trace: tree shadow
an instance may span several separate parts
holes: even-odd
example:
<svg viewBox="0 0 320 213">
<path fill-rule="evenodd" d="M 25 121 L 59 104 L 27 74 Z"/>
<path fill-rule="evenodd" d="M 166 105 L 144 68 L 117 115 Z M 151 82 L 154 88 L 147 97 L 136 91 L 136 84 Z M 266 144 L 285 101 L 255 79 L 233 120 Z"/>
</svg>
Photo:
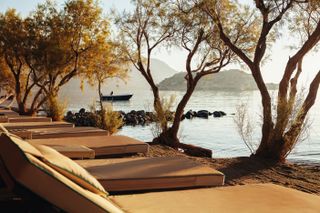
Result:
<svg viewBox="0 0 320 213">
<path fill-rule="evenodd" d="M 225 180 L 226 184 L 240 179 L 244 177 L 252 175 L 256 175 L 262 172 L 263 171 L 275 166 L 276 164 L 272 162 L 251 157 L 238 157 L 240 158 L 236 158 L 236 160 L 224 166 L 219 168 L 219 172 L 220 171 L 225 174 L 226 179 Z"/>
</svg>

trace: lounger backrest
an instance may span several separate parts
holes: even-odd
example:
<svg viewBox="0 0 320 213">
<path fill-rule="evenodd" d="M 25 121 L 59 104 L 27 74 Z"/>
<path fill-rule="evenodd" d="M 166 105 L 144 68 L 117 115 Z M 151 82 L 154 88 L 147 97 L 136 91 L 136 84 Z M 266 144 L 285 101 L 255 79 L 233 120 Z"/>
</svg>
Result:
<svg viewBox="0 0 320 213">
<path fill-rule="evenodd" d="M 28 143 L 17 138 L 15 138 L 4 133 L 0 133 L 0 153 L 1 159 L 11 176 L 20 184 L 27 188 L 34 193 L 61 209 L 67 212 L 110 212 L 119 213 L 123 211 L 114 204 L 108 198 L 104 198 L 99 195 L 85 189 L 74 182 L 43 162 L 40 158 L 45 158 L 40 151 Z"/>
<path fill-rule="evenodd" d="M 1 124 L 0 125 L 0 133 L 4 133 L 8 134 L 9 133 L 7 129 Z"/>
</svg>

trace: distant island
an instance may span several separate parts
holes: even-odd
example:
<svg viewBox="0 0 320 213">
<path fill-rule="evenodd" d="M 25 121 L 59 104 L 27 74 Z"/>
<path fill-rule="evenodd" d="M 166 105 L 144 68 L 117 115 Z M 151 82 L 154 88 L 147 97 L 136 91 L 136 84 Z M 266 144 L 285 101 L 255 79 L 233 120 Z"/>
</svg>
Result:
<svg viewBox="0 0 320 213">
<path fill-rule="evenodd" d="M 216 74 L 210 75 L 200 80 L 196 90 L 213 90 L 234 91 L 245 91 L 256 90 L 258 89 L 254 80 L 251 74 L 246 73 L 243 71 L 235 69 L 223 71 Z M 173 90 L 180 91 L 185 90 L 186 86 L 186 82 L 184 78 L 186 73 L 182 72 L 178 72 L 180 73 L 175 74 L 171 77 L 165 79 L 158 84 L 161 91 L 162 90 Z M 278 90 L 278 84 L 271 83 L 267 83 L 268 89 L 274 90 Z"/>
</svg>

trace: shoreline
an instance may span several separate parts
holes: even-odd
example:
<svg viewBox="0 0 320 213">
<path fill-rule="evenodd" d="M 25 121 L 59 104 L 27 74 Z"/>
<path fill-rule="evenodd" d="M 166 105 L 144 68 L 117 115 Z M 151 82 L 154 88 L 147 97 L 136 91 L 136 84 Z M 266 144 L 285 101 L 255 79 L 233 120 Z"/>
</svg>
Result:
<svg viewBox="0 0 320 213">
<path fill-rule="evenodd" d="M 264 161 L 254 160 L 248 157 L 224 158 L 212 158 L 192 157 L 171 148 L 157 144 L 150 144 L 149 154 L 143 155 L 139 154 L 134 156 L 153 157 L 163 157 L 182 156 L 206 165 L 218 170 L 225 174 L 225 186 L 243 185 L 257 183 L 271 183 L 295 189 L 305 192 L 318 195 L 320 196 L 320 164 L 299 164 L 290 162 L 274 165 Z"/>
</svg>

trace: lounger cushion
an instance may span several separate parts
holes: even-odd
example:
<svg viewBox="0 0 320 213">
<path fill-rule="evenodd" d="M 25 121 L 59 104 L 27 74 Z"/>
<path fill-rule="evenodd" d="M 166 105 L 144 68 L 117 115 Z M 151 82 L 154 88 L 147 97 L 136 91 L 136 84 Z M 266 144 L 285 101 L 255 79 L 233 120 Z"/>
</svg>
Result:
<svg viewBox="0 0 320 213">
<path fill-rule="evenodd" d="M 43 158 L 44 157 L 41 152 L 29 143 L 25 141 L 18 137 L 11 134 L 7 134 L 12 142 L 13 142 L 25 153 L 27 153 L 39 158 Z"/>
<path fill-rule="evenodd" d="M 33 146 L 29 143 L 24 141 L 19 137 L 12 134 L 8 132 L 6 128 L 1 124 L 0 125 L 0 134 L 3 133 L 11 137 L 10 138 L 10 139 L 19 146 L 21 150 L 22 150 L 26 153 L 32 154 L 33 155 L 37 157 L 43 157 L 41 153 Z"/>
<path fill-rule="evenodd" d="M 106 213 L 104 212 L 117 213 L 122 213 L 124 212 L 107 198 L 104 198 L 83 188 L 44 163 L 42 162 L 41 158 L 36 157 L 31 154 L 23 152 L 17 140 L 13 141 L 12 138 L 5 134 L 0 134 L 0 153 L 1 159 L 10 174 L 14 179 L 16 181 L 44 199 L 66 212 L 73 212 L 77 213 L 86 212 Z"/>
<path fill-rule="evenodd" d="M 9 133 L 7 129 L 1 124 L 0 125 L 0 133 L 4 133 L 8 134 Z"/>
<path fill-rule="evenodd" d="M 70 159 L 71 158 L 66 157 L 55 150 L 49 147 L 42 145 L 35 145 L 36 148 L 40 151 L 43 156 L 43 161 L 48 165 L 63 175 L 67 177 L 76 183 L 89 190 L 102 196 L 106 197 L 107 193 L 101 184 L 91 175 L 84 169 L 79 165 Z"/>
</svg>

